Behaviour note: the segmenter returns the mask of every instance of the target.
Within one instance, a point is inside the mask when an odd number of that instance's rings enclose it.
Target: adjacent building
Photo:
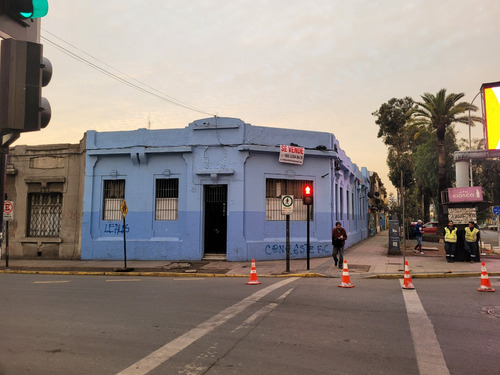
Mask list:
[[[12,218],[8,223],[9,231],[9,253],[12,258],[21,258],[80,259],[81,226],[84,167],[84,142],[80,144],[59,144],[35,146],[15,146],[10,149],[6,165],[6,180],[5,189],[7,200],[11,202],[13,207]]]

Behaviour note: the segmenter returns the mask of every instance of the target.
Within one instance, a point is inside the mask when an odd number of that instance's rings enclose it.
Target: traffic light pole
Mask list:
[[[289,273],[290,271],[290,215],[286,215],[286,273]]]
[[[307,270],[310,270],[310,206],[308,203],[307,208]]]

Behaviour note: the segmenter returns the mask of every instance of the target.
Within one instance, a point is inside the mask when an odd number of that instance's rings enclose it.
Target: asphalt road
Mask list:
[[[66,374],[190,374],[430,374],[498,374],[498,352],[500,337],[499,278],[490,278],[497,293],[478,293],[479,278],[429,279],[414,279],[415,290],[402,290],[400,280],[370,280],[351,278],[354,288],[339,288],[340,278],[261,278],[262,285],[249,286],[240,278],[155,278],[23,275],[3,274],[0,278],[0,374]]]
[[[498,246],[499,233],[496,231],[483,229],[482,231],[481,229],[481,239],[483,242],[491,244],[493,246]]]

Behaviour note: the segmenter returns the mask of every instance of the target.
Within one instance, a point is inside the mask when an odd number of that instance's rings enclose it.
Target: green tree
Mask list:
[[[446,225],[446,218],[443,211],[441,199],[441,192],[448,188],[447,181],[445,137],[446,129],[451,125],[455,123],[469,124],[471,122],[480,120],[478,117],[467,117],[468,111],[476,111],[477,107],[469,103],[459,101],[464,97],[464,93],[454,93],[446,94],[446,89],[442,89],[435,95],[427,93],[421,96],[422,102],[416,102],[417,107],[412,110],[415,125],[423,125],[436,131],[437,139],[438,171],[438,219],[440,229]]]
[[[420,134],[421,144],[417,146],[416,150],[413,155],[414,172],[416,184],[423,198],[422,206],[424,210],[423,214],[425,222],[430,220],[430,215],[429,208],[431,201],[437,206],[439,202],[438,175],[437,137],[431,132],[427,131]],[[446,174],[447,186],[451,186],[455,179],[455,175],[453,165],[453,153],[458,150],[454,128],[452,126],[447,129],[445,137],[446,161]]]
[[[393,185],[400,191],[400,181],[401,173],[403,173],[404,188],[409,188],[413,183],[413,168],[411,164],[411,148],[413,141],[407,130],[408,121],[410,120],[414,103],[413,98],[406,97],[401,99],[393,98],[386,103],[382,104],[378,110],[371,114],[377,118],[375,122],[379,127],[378,138],[382,138],[384,143],[389,147],[387,162],[389,169],[389,177]]]

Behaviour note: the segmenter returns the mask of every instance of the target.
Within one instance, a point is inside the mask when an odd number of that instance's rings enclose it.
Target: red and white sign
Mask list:
[[[280,148],[279,162],[297,164],[303,165],[304,153],[305,149],[302,147],[295,146],[281,145]]]
[[[449,188],[448,191],[449,202],[453,203],[456,202],[479,202],[483,201],[483,196],[482,187],[477,186],[475,187]]]
[[[6,201],[8,200],[4,201],[4,211],[3,218],[5,221],[9,221],[13,220],[14,210],[14,206],[12,201]]]

